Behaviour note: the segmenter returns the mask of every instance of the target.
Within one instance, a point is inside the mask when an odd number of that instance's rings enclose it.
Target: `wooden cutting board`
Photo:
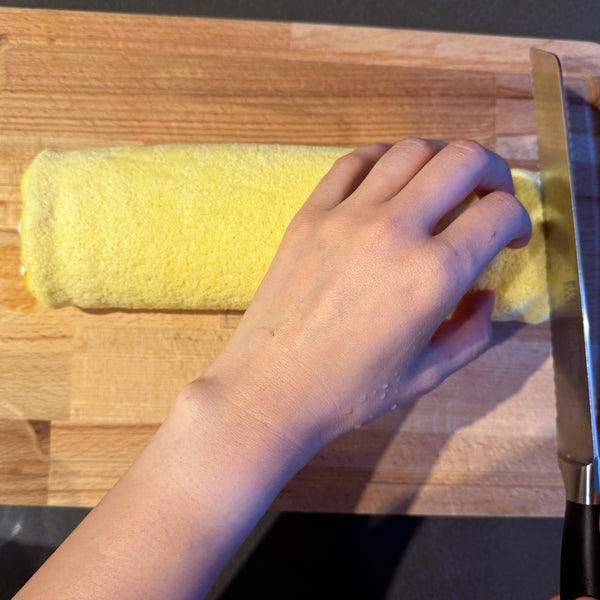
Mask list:
[[[513,166],[536,168],[537,151],[527,49],[533,44],[560,54],[567,76],[579,195],[592,212],[597,209],[597,163],[594,143],[598,134],[600,46],[590,43],[479,36],[339,26],[13,9],[0,10],[0,503],[93,506],[129,466],[159,426],[179,389],[208,366],[226,343],[240,319],[240,314],[124,311],[87,312],[71,307],[53,311],[38,305],[24,288],[19,272],[19,176],[36,153],[46,147],[73,148],[127,144],[236,141],[355,145],[416,135],[447,139],[473,138],[504,155]],[[328,446],[285,487],[273,506],[283,510],[438,514],[561,515],[564,489],[556,464],[551,348],[548,325],[497,324],[492,349],[414,405],[394,412]]]

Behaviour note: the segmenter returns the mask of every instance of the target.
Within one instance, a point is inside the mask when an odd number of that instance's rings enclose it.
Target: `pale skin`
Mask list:
[[[393,145],[379,144],[362,147],[337,161],[293,219],[270,268],[227,347],[206,372],[179,393],[166,420],[136,462],[18,594],[17,599],[188,599],[201,597],[289,479],[323,447],[341,435],[388,412],[394,404],[410,403],[482,353],[489,344],[494,293],[466,294],[477,276],[502,248],[526,245],[532,229],[528,215],[515,196],[509,168],[501,158],[471,141],[448,143],[409,138]],[[442,232],[433,235],[436,222],[475,189],[483,197]]]

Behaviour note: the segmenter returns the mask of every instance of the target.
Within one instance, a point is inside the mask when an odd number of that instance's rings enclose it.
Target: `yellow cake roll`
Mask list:
[[[45,150],[37,156],[22,177],[22,260],[26,286],[39,301],[52,308],[72,305],[87,308],[178,309],[246,309],[277,250],[288,223],[336,159],[349,152],[350,148],[255,144],[200,144],[90,149],[74,151]],[[494,318],[538,322],[548,317],[540,195],[533,175],[524,171],[512,171],[518,195],[529,210],[535,225],[532,243],[524,249],[503,251],[475,286],[495,289],[499,293]]]

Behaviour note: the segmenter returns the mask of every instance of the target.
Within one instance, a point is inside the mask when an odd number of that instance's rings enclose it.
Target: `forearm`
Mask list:
[[[131,468],[20,592],[18,599],[35,598],[90,598],[196,598],[207,591],[215,578],[285,483],[303,463],[296,449],[287,448],[285,438],[222,402],[216,401],[195,385],[181,393],[166,420],[148,446]]]
[[[196,598],[209,589],[214,578],[287,481],[315,452],[338,436],[385,413],[394,405],[414,400],[482,352],[489,341],[493,298],[483,293],[463,299],[456,311],[452,311],[489,261],[507,244],[522,245],[530,235],[530,218],[514,197],[509,165],[474,143],[457,142],[441,150],[440,143],[409,139],[394,146],[376,145],[359,149],[336,163],[291,223],[270,268],[228,346],[200,380],[184,390],[152,442],[128,472],[33,578],[19,599]],[[436,224],[474,190],[485,194],[441,232],[433,235]]]

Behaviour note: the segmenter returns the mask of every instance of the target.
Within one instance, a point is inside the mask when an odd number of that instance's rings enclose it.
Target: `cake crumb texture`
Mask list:
[[[22,175],[21,189],[24,207],[21,220],[21,243],[25,282],[31,293],[46,306],[56,308],[72,304],[84,308],[109,308],[182,310],[246,310],[278,247],[287,225],[337,158],[349,152],[352,148],[263,144],[185,144],[138,147],[95,148],[82,150],[43,150]],[[512,170],[518,198],[526,205],[535,227],[531,243],[521,250],[505,249],[477,281],[474,288],[495,288],[498,297],[493,319],[539,322],[548,317],[542,213],[537,176],[527,171]]]

